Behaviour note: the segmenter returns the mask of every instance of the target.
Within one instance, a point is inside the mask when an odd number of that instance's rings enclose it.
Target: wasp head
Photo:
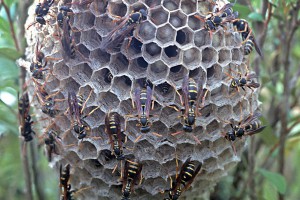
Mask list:
[[[147,11],[143,9],[140,9],[139,12],[141,15],[141,20],[146,20],[147,18]]]
[[[235,132],[230,131],[226,133],[225,138],[226,139],[231,141],[235,141],[236,137],[234,133]]]

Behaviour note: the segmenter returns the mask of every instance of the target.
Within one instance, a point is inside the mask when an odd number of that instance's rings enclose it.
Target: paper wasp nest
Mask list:
[[[235,91],[229,88],[230,81],[224,72],[228,72],[230,68],[245,74],[246,64],[240,34],[233,31],[232,25],[228,24],[226,33],[221,27],[210,36],[209,32],[203,29],[203,23],[193,16],[200,11],[204,15],[213,8],[209,2],[192,0],[125,0],[103,1],[96,0],[89,5],[78,6],[79,1],[65,1],[70,4],[74,14],[70,16],[70,23],[74,33],[77,50],[75,59],[63,60],[60,39],[53,36],[59,32],[54,19],[47,15],[50,25],[32,27],[27,31],[28,53],[28,62],[33,58],[37,37],[42,46],[41,50],[46,56],[58,58],[46,64],[51,70],[43,72],[46,78],[45,88],[48,93],[59,92],[52,98],[65,100],[56,104],[61,113],[44,125],[58,132],[62,143],[57,145],[60,155],[54,155],[54,165],[57,170],[60,164],[70,163],[72,167],[71,182],[73,190],[89,186],[94,187],[76,194],[78,199],[121,199],[122,182],[119,182],[119,173],[111,174],[116,163],[120,172],[120,163],[115,159],[108,159],[111,148],[108,135],[104,131],[104,116],[109,110],[120,113],[124,130],[125,115],[135,114],[137,110],[132,108],[130,92],[136,90],[138,80],[147,78],[154,86],[155,107],[149,112],[155,116],[151,118],[152,125],[150,133],[141,133],[136,125],[138,120],[134,118],[128,118],[126,134],[128,138],[124,151],[126,156],[136,159],[143,164],[142,174],[144,178],[141,185],[136,185],[130,199],[162,199],[168,197],[167,191],[163,195],[159,192],[170,188],[169,176],[175,177],[176,169],[175,155],[179,161],[179,166],[190,157],[195,160],[203,163],[201,171],[195,179],[191,188],[183,193],[180,199],[203,199],[222,177],[238,162],[245,143],[245,139],[234,141],[238,154],[235,156],[229,141],[225,140],[222,134],[230,129],[230,125],[219,119],[239,121],[258,109],[257,90],[251,94],[251,90],[246,89],[246,96],[244,91],[231,95]],[[204,80],[204,88],[208,90],[203,107],[200,111],[202,115],[196,119],[196,127],[192,133],[182,133],[172,137],[171,133],[183,130],[179,117],[180,113],[167,106],[173,104],[179,105],[180,101],[172,85],[176,85],[180,93],[183,79],[187,74],[196,81],[200,79]],[[129,46],[127,38],[121,45],[120,50],[110,52],[102,51],[99,47],[104,37],[117,26],[112,15],[127,16],[133,11],[137,11],[142,8],[148,11],[148,18],[140,24],[134,32],[135,36]],[[72,121],[66,111],[68,107],[68,92],[74,92],[86,98],[92,89],[92,94],[86,105],[85,114],[97,106],[101,107],[85,119],[92,130],[83,141],[77,139],[77,135],[72,129]],[[33,21],[35,5],[30,9],[28,23]],[[52,15],[58,12],[58,7],[64,4],[52,4]],[[144,134],[138,142],[133,142],[140,134]],[[152,132],[160,133],[162,137],[154,136]],[[36,102],[35,108],[40,110],[40,104]],[[112,79],[106,77],[111,72]],[[202,143],[197,143],[193,135]],[[112,13],[108,12],[107,2]],[[42,117],[48,116],[42,113]]]

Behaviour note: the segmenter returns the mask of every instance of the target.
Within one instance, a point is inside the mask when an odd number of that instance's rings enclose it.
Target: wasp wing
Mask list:
[[[141,105],[140,99],[141,91],[141,90],[138,86],[135,90],[134,99],[135,105],[136,103],[136,108],[138,112],[138,116],[142,115],[141,114],[141,108],[142,110]]]
[[[248,131],[244,134],[249,136],[252,135],[253,135],[262,131],[266,128],[266,126],[262,126],[254,130],[253,130]]]
[[[260,112],[256,112],[252,115],[249,115],[246,119],[242,121],[240,126],[242,127],[240,128],[243,128],[247,125],[259,119],[262,115]]]
[[[187,116],[189,111],[188,100],[189,100],[188,97],[188,91],[189,77],[187,76],[185,76],[183,80],[182,89],[183,94],[183,98],[185,110],[185,116]]]
[[[148,90],[146,91],[147,95],[146,105],[145,112],[146,116],[149,117],[151,107],[152,99],[152,90],[148,85],[146,89]]]

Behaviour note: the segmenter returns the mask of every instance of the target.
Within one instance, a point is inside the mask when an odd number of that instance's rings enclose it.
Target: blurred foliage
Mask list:
[[[277,58],[284,52],[281,48],[281,37],[286,37],[285,32],[290,30],[282,30],[279,27],[290,19],[290,12],[297,0],[268,0],[273,6],[273,15],[268,25],[268,33],[263,47],[263,51],[265,56],[258,67],[260,71],[260,82],[262,86],[260,99],[263,103],[263,113],[265,117],[262,122],[268,125],[264,132],[258,136],[260,144],[256,154],[255,173],[255,185],[258,199],[262,199],[271,200],[278,199],[279,194],[285,194],[285,198],[289,200],[299,199],[300,193],[299,187],[300,183],[300,171],[297,169],[300,164],[300,144],[300,127],[299,123],[300,115],[300,108],[297,100],[299,96],[300,80],[297,76],[291,92],[290,102],[296,104],[291,109],[289,113],[289,127],[292,127],[286,142],[286,172],[285,177],[277,173],[277,164],[280,123],[270,124],[269,120],[268,111],[273,110],[278,108],[271,106],[280,104],[284,88],[283,84],[284,74],[285,70],[275,65]],[[23,152],[20,148],[20,139],[18,131],[17,102],[17,95],[19,91],[19,73],[20,69],[15,65],[15,60],[23,55],[23,50],[17,50],[11,31],[11,25],[14,27],[16,32],[20,32],[23,27],[16,22],[18,10],[18,0],[3,0],[9,9],[10,16],[15,24],[9,23],[9,19],[3,5],[0,6],[0,69],[1,73],[0,80],[0,153],[0,199],[11,199],[18,200],[24,199],[24,184],[22,164],[20,159]],[[219,183],[213,196],[219,199],[240,199],[239,196],[245,199],[249,198],[248,188],[243,188],[242,186],[246,187],[248,165],[246,152],[232,175],[225,178]],[[261,6],[264,1],[257,0],[247,1],[244,5],[238,0],[233,9],[239,12],[239,17],[248,20],[251,24],[255,33],[257,24],[264,22],[266,17],[261,14]],[[57,199],[57,188],[58,176],[51,171],[47,165],[42,149],[38,150],[38,166],[44,177],[44,188],[48,199]],[[289,60],[291,73],[295,74],[299,71],[298,61],[300,58],[300,45],[299,41],[300,35],[299,31],[296,31],[291,48],[291,52]],[[254,50],[251,56],[253,62],[256,53]],[[266,159],[271,160],[271,164],[265,165]],[[234,183],[242,183],[237,185]],[[37,145],[36,142],[32,145]]]
[[[17,98],[18,92],[22,93],[19,89],[19,68],[14,61],[23,54],[22,50],[18,50],[13,39],[11,31],[11,25],[3,4],[1,2],[0,9],[0,69],[1,73],[0,80],[0,153],[0,199],[13,200],[24,200],[24,184],[25,184],[21,159],[22,154],[24,151],[20,149],[20,141],[22,140],[19,136],[18,127],[17,104]],[[58,187],[58,177],[55,172],[47,173],[52,169],[49,169],[47,160],[43,154],[43,149],[39,149],[37,157],[38,157],[37,165],[41,171],[46,181],[43,181],[47,199],[57,199]],[[21,26],[17,24],[18,0],[5,0],[4,2],[9,9],[10,16],[13,21],[13,25],[16,33],[20,32]],[[37,146],[36,141],[33,145]]]

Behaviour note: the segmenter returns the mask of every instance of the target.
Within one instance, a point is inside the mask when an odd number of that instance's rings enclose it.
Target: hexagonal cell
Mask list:
[[[212,38],[212,43],[213,47],[220,47],[224,46],[224,31],[222,30],[217,31],[219,32],[214,32]]]
[[[161,1],[163,0],[145,0],[145,3],[148,7],[152,8],[158,5],[161,5]]]
[[[177,28],[181,27],[185,25],[187,20],[187,16],[183,13],[180,11],[174,11],[176,12],[172,12],[170,15],[170,17],[169,22],[176,28]]]
[[[153,82],[154,80],[157,81],[166,77],[169,71],[169,69],[167,65],[165,65],[162,61],[158,61],[154,63],[149,66],[148,74],[147,78],[151,81]]]
[[[209,32],[204,29],[201,29],[201,30],[195,33],[194,36],[194,42],[197,47],[201,47],[206,45],[210,45],[212,41],[211,40]]]
[[[95,22],[95,26],[97,31],[100,35],[102,37],[107,36],[117,25],[113,22],[113,18],[112,20],[107,14],[103,14],[105,15],[102,15],[96,18]]]
[[[144,179],[154,178],[158,177],[160,174],[159,175],[161,168],[161,166],[159,162],[157,161],[146,161],[144,165],[143,166],[143,170],[147,173],[143,173],[143,176],[146,178]]]
[[[69,67],[64,64],[64,62],[57,62],[59,63],[55,63],[53,66],[53,75],[59,79],[63,79],[68,77],[69,75]]]
[[[174,95],[175,91],[173,87],[167,82],[164,82],[156,86],[154,92],[155,92],[155,96],[158,102],[163,103],[168,103],[173,101],[174,99]]]
[[[221,116],[232,115],[232,106],[230,105],[226,105],[219,107],[217,113],[218,116]]]
[[[110,9],[111,14],[110,12],[110,14],[117,16],[124,17],[126,15],[127,9],[126,5],[122,2],[109,2],[109,5],[108,5]]]
[[[221,65],[222,64],[226,65],[231,62],[231,51],[228,49],[224,48],[224,49],[219,50],[219,54],[218,58],[219,57],[218,61]]]
[[[110,60],[111,55],[106,52],[99,50],[101,49],[97,49],[93,51],[92,51],[90,55],[91,64],[91,68],[94,70],[96,70],[106,65],[108,65],[108,64]]]
[[[95,1],[91,3],[89,7],[89,8],[91,12],[92,13],[96,16],[98,16],[105,13],[107,9],[108,3],[108,1]]]
[[[148,21],[146,21],[144,22],[139,25],[138,32],[138,37],[140,37],[142,39],[143,43],[150,40],[154,39],[156,34],[156,27]]]
[[[214,79],[220,80],[222,76],[222,67],[220,65],[216,64],[215,63],[212,67],[208,68],[207,69],[207,77],[208,81]]]
[[[135,58],[140,55],[143,44],[143,43],[134,37],[133,36],[130,42],[130,39],[123,43],[123,46],[121,48],[121,53],[125,55],[130,60]]]
[[[144,49],[143,54],[145,59],[149,62],[153,62],[153,60],[155,60],[159,58],[161,53],[161,47],[156,44],[157,43],[152,42],[147,44],[144,47]]]
[[[208,66],[209,66],[215,63],[217,59],[217,51],[215,49],[208,47],[202,50],[202,64],[207,67]]]
[[[82,141],[81,144],[81,146],[79,146],[78,151],[78,155],[81,159],[85,160],[88,159],[97,158],[97,150],[95,146],[89,142],[87,141]]]
[[[184,77],[188,74],[188,70],[182,65],[176,65],[178,66],[171,67],[170,70],[169,78],[175,83],[179,81],[182,82],[183,77]]]
[[[241,41],[240,36],[237,36],[233,33],[228,33],[230,34],[225,34],[225,45],[228,46],[237,46],[241,43],[238,41]]]
[[[180,0],[164,0],[163,5],[164,7],[170,11],[171,11],[175,10],[179,8]]]
[[[124,75],[124,76],[114,78],[111,90],[120,98],[118,99],[126,99],[130,94],[132,82],[130,78],[129,77]]]
[[[81,64],[76,66],[75,66],[70,69],[70,75],[81,85],[82,85],[89,81],[91,77],[93,72],[89,65],[87,64]]]
[[[236,61],[241,62],[243,58],[243,54],[240,48],[233,48],[231,51],[232,57],[232,61]]]
[[[176,38],[176,42],[181,45],[183,46],[189,44],[191,44],[191,42],[193,38],[193,33],[191,29],[190,31],[190,29],[186,27],[187,28],[182,29],[177,31]]]
[[[200,51],[196,48],[193,48],[189,49],[185,51],[184,52],[183,57],[183,61],[186,66],[188,66],[188,69],[194,69],[199,66],[201,61],[200,58],[201,58]]]
[[[152,22],[156,25],[160,25],[166,23],[168,19],[168,12],[163,9],[163,7],[158,7],[154,9],[151,9],[150,12],[150,17]]]
[[[174,109],[170,107],[165,107],[164,109],[163,107],[160,118],[161,122],[163,122],[166,126],[171,127],[177,125],[180,120],[179,121],[178,116],[181,114]],[[181,125],[180,128],[179,130],[181,130]],[[173,95],[175,92],[174,90],[174,92]],[[173,97],[174,99],[174,96]]]
[[[196,16],[192,15],[188,17],[188,25],[191,29],[195,31],[201,29],[199,28],[204,27],[204,22],[203,22],[195,17]]]
[[[86,106],[89,106],[90,105],[95,101],[96,97],[95,91],[93,91],[92,87],[90,85],[86,85],[86,86],[80,88],[78,92],[77,93],[77,94],[82,95],[84,102],[87,101],[86,104]],[[87,99],[89,95],[90,95],[89,99]],[[91,92],[92,90],[93,92]]]
[[[143,77],[148,67],[148,61],[147,63],[143,57],[140,57],[136,59],[131,62],[130,61],[129,68],[129,74],[133,76],[135,78],[139,78]]]
[[[181,7],[182,11],[188,15],[189,14],[196,12],[197,6],[195,5],[195,1],[193,0],[182,0],[181,5]]]
[[[172,26],[168,24],[164,25],[166,26],[160,27],[157,29],[157,33],[156,38],[163,43],[166,43],[174,41],[175,36],[176,32]]]
[[[173,46],[169,46],[165,48],[164,49],[164,50],[162,54],[162,59],[166,62],[171,65],[171,64],[175,64],[179,61],[180,53],[181,50],[175,45],[171,45]]]
[[[128,68],[129,62],[125,56],[123,54],[119,53],[118,54],[112,55],[111,58],[109,66],[111,70],[111,72],[115,75],[126,72]]]
[[[74,26],[80,30],[83,30],[91,28],[94,26],[95,17],[92,13],[88,12],[83,12],[85,13],[76,13],[75,17],[74,18],[74,22],[73,26]]]
[[[108,90],[111,84],[113,77],[113,76],[108,68],[104,68],[100,70],[95,72],[94,73],[92,76],[91,81],[96,89],[103,90]]]
[[[65,79],[60,82],[60,88],[64,88],[67,91],[75,91],[75,92],[79,89],[80,85],[81,84],[79,84],[71,77],[66,79]]]
[[[101,36],[99,35],[98,34],[93,28],[92,30],[84,31],[81,32],[81,36],[80,40],[82,44],[83,44],[91,51],[95,50],[95,49],[99,48],[99,46],[101,42]]]
[[[102,103],[98,104],[101,105],[105,106],[106,110],[113,110],[111,109],[116,108],[118,107],[120,102],[117,96],[113,93],[108,91],[109,92],[104,92],[100,93],[99,98],[98,96],[98,101]]]

